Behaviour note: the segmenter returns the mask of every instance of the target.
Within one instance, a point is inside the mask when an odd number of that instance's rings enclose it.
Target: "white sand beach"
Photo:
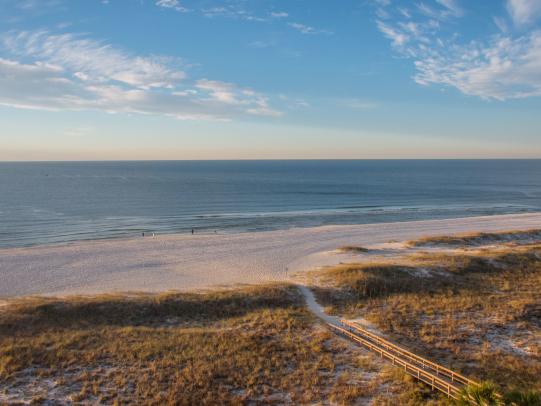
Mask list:
[[[348,245],[374,246],[391,241],[401,241],[425,236],[474,231],[499,231],[517,229],[541,228],[541,213],[492,216],[456,219],[377,224],[315,227],[252,233],[196,235],[165,235],[114,240],[86,241],[61,245],[6,249],[0,250],[0,298],[33,295],[93,294],[115,292],[153,292],[173,290],[192,290],[282,280],[287,280],[292,274],[337,262],[341,257],[328,253],[341,246]]]

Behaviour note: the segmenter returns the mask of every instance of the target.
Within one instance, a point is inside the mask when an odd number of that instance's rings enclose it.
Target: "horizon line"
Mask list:
[[[481,158],[235,158],[213,159],[101,159],[63,160],[0,160],[0,164],[11,163],[75,163],[126,162],[233,162],[244,161],[248,162],[265,161],[356,161],[532,161],[541,160],[541,157],[535,158],[518,158],[485,157]]]

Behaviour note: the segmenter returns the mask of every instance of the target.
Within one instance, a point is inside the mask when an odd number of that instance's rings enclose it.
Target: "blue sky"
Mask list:
[[[335,158],[443,158],[506,157],[541,158],[541,0],[343,0],[337,1],[317,0],[0,0],[0,160],[156,159]]]

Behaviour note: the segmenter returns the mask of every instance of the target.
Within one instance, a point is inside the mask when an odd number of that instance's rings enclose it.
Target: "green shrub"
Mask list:
[[[503,401],[497,392],[496,387],[492,382],[484,382],[479,385],[469,385],[463,389],[457,402],[458,405],[463,406],[481,406],[504,405]]]

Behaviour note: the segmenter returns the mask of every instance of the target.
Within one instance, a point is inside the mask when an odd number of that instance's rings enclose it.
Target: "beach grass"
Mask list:
[[[30,298],[13,300],[0,311],[0,403],[21,402],[39,404],[53,401],[59,404],[178,404],[182,405],[227,404],[351,404],[362,398],[377,398],[384,389],[388,399],[438,399],[424,387],[392,372],[373,357],[329,332],[306,309],[303,298],[295,286],[278,284],[198,294],[175,293],[156,295],[104,295],[95,297],[45,298]]]
[[[523,231],[519,230],[496,232],[490,233],[484,232],[468,233],[464,233],[448,236],[446,235],[425,237],[407,242],[407,246],[414,247],[441,246],[459,247],[462,246],[476,246],[501,243],[506,242],[529,242],[541,239],[541,229],[532,229]]]
[[[479,250],[452,252],[423,252],[392,259],[379,264],[344,264],[325,270],[320,277],[322,284],[316,291],[316,296],[332,313],[352,317],[364,317],[392,339],[421,354],[450,366],[476,379],[494,381],[503,391],[541,389],[541,267],[541,243],[509,248],[505,246]]]
[[[318,389],[326,379],[322,371],[331,371],[335,368],[330,351],[323,344],[328,338],[328,332],[313,330],[311,314],[307,313],[294,287],[269,286],[235,291],[201,294],[173,294],[156,296],[75,298],[68,300],[29,299],[17,302],[3,311],[0,318],[0,377],[3,381],[35,383],[35,397],[46,397],[51,393],[38,388],[52,381],[65,388],[58,394],[73,402],[128,403],[163,404],[167,403],[194,404],[242,403],[247,398],[267,398],[289,396],[296,401],[303,402],[318,399]]]

